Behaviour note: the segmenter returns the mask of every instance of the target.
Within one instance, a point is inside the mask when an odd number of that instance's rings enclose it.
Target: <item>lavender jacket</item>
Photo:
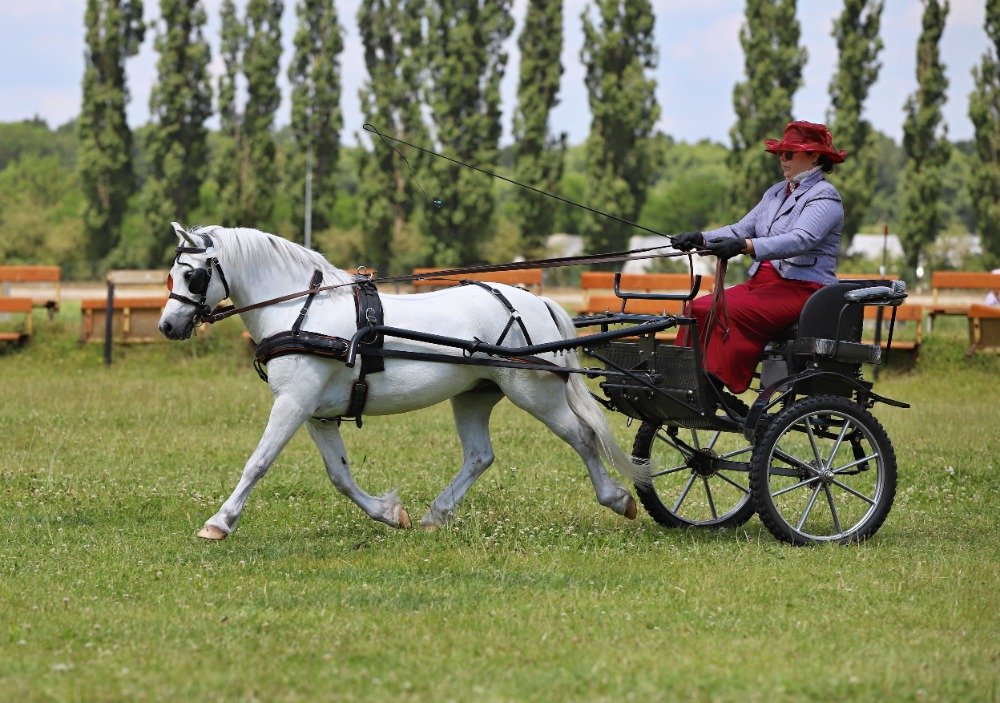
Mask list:
[[[782,181],[770,187],[756,206],[737,223],[702,233],[705,240],[710,241],[734,237],[753,240],[755,255],[749,274],[753,276],[763,260],[770,260],[782,278],[828,284],[836,282],[835,271],[844,219],[842,200],[836,188],[824,179],[821,171],[809,176],[786,198],[786,181]]]

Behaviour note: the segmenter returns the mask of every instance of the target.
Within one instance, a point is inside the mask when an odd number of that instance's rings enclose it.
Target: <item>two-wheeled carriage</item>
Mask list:
[[[756,397],[750,405],[717,389],[703,373],[699,349],[658,340],[654,333],[587,344],[584,351],[604,364],[607,377],[599,384],[607,397],[606,406],[641,422],[633,446],[634,457],[651,461],[652,484],[636,486],[642,504],[656,521],[668,527],[735,527],[743,524],[756,512],[776,538],[795,544],[860,541],[876,533],[890,511],[896,488],[896,460],[889,436],[870,411],[877,401],[904,408],[908,405],[877,395],[862,374],[863,364],[881,364],[891,343],[896,306],[907,296],[899,281],[844,281],[820,289],[808,301],[796,326],[766,348]],[[883,313],[890,316],[886,345],[861,343],[863,311],[865,305],[887,306]],[[643,324],[650,316],[609,313],[575,319],[579,327],[599,325],[604,331],[622,323]],[[686,297],[616,292],[623,302],[632,297],[691,299],[697,290],[697,283]],[[678,325],[697,325],[693,317],[674,317]]]
[[[692,338],[698,339],[695,319],[686,316],[625,314],[627,299],[652,295],[616,292],[623,301],[620,312],[573,319],[554,302],[508,286],[471,281],[463,288],[418,295],[380,294],[369,276],[351,277],[306,248],[256,230],[209,227],[190,233],[174,223],[180,242],[168,282],[172,289],[159,326],[168,339],[189,339],[196,322],[214,322],[238,313],[257,344],[254,363],[276,397],[267,426],[233,493],[198,534],[216,540],[232,532],[252,489],[299,426],[307,424],[334,485],[374,519],[399,527],[410,526],[409,516],[395,490],[377,497],[362,490],[352,478],[339,428],[342,420],[404,412],[451,400],[464,460],[454,479],[430,505],[420,524],[431,529],[448,523],[462,497],[494,459],[488,424],[493,407],[504,397],[539,420],[576,451],[587,468],[598,502],[626,518],[636,517],[636,503],[627,489],[609,476],[606,467],[615,467],[636,484],[641,502],[658,522],[673,526],[736,526],[757,512],[776,537],[796,544],[857,541],[871,536],[885,520],[895,494],[896,462],[888,436],[869,411],[877,401],[906,406],[875,394],[861,373],[862,364],[882,362],[881,345],[860,342],[864,305],[884,305],[890,310],[889,345],[895,306],[906,296],[903,287],[880,281],[843,282],[823,287],[807,301],[794,334],[773,344],[765,355],[758,394],[750,406],[716,389],[702,371],[698,348],[661,343],[656,334],[679,325],[691,325]],[[619,447],[584,377],[600,378],[606,407],[641,422],[631,457]],[[579,362],[578,349],[602,363],[592,368]],[[687,295],[668,297],[694,298],[698,279]],[[227,297],[234,305],[217,307]]]

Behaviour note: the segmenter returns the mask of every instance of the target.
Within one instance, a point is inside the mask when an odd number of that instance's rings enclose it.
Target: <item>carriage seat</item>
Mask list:
[[[879,280],[863,281],[854,280],[835,283],[817,290],[807,301],[800,314],[798,322],[768,344],[764,351],[764,365],[761,372],[761,383],[763,387],[804,369],[808,364],[845,373],[856,373],[862,363],[880,363],[882,350],[879,346],[861,343],[863,325],[864,303],[875,304],[882,299],[874,295],[856,294],[848,296],[850,292],[858,289],[879,287],[879,291],[889,291],[883,287],[888,282]],[[905,297],[905,290],[894,284],[893,293]]]

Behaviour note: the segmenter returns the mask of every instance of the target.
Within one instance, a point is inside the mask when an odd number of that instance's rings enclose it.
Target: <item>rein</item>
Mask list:
[[[436,279],[452,280],[456,275],[496,272],[523,269],[545,269],[578,265],[608,263],[655,258],[672,258],[682,256],[690,256],[701,251],[650,254],[649,252],[660,250],[670,245],[663,245],[623,251],[589,255],[558,257],[500,264],[490,264],[434,271],[425,273],[384,277],[369,276],[348,282],[318,287],[315,277],[308,289],[265,300],[238,308],[230,305],[196,316],[200,322],[212,324],[237,314],[308,296],[314,296],[320,292],[356,286],[366,283],[397,283]],[[365,276],[364,267],[359,267],[359,276]]]

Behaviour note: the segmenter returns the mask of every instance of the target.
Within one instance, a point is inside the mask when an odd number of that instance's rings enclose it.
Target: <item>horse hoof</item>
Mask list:
[[[409,529],[411,526],[411,522],[408,513],[404,508],[400,507],[399,512],[397,518],[397,527],[404,529]]]
[[[623,515],[624,517],[630,520],[636,519],[637,515],[637,506],[635,501],[630,494]]]
[[[218,527],[213,525],[206,524],[196,535],[200,538],[216,541],[224,539],[228,534]]]
[[[438,531],[441,527],[440,525],[432,522],[425,522],[421,521],[419,525],[420,530],[424,532],[429,533]]]

